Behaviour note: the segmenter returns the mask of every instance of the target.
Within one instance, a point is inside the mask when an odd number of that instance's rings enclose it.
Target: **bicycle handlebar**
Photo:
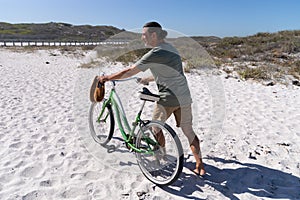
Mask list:
[[[117,79],[111,80],[109,81],[116,82],[123,82],[131,80],[135,80],[134,79],[138,81],[139,81],[142,79],[138,77],[128,77],[130,78],[121,79]]]
[[[137,83],[139,83],[141,79],[142,78],[136,77],[128,77],[130,78],[120,79],[109,80],[113,85],[114,87],[116,84],[116,82],[124,82],[132,80],[136,80]]]
[[[108,80],[113,83],[114,87],[116,84],[114,83],[119,82],[123,82],[131,80],[136,80],[137,83],[141,83],[139,82],[143,79],[139,77],[130,77],[128,78],[120,79],[118,79]],[[104,74],[103,72],[102,77]]]

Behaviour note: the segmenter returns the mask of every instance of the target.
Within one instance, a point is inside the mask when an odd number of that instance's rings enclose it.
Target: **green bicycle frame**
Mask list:
[[[150,145],[156,145],[159,143],[146,136],[142,138],[148,145],[148,150],[141,149],[137,148],[134,144],[130,142],[134,136],[134,132],[135,132],[137,126],[139,126],[141,131],[142,130],[142,126],[141,128],[143,122],[140,117],[144,106],[145,105],[145,101],[144,101],[141,109],[138,113],[136,117],[134,122],[132,124],[132,129],[130,126],[127,120],[125,112],[120,100],[120,99],[114,88],[112,88],[110,92],[108,100],[104,100],[104,101],[98,120],[99,122],[104,113],[105,107],[108,105],[112,105],[113,111],[115,115],[118,125],[118,126],[125,141],[130,148],[136,152],[139,153],[154,154],[154,152],[150,147]],[[130,134],[126,135],[126,130]],[[106,120],[108,116],[109,115],[105,116],[105,120]]]

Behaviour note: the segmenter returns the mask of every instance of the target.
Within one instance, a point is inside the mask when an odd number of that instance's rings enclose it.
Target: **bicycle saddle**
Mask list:
[[[150,101],[152,102],[159,101],[160,98],[159,95],[151,93],[146,87],[143,87],[143,89],[140,93],[139,97],[141,100]]]

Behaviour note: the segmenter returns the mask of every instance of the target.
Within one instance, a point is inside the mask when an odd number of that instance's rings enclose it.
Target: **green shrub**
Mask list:
[[[247,79],[264,80],[270,79],[270,75],[263,67],[251,68],[246,67],[246,68],[238,70],[238,74],[239,74],[241,78],[247,80]]]
[[[293,63],[292,64],[292,65],[289,70],[289,73],[295,77],[295,78],[300,79],[300,60],[298,60]]]
[[[138,49],[127,52],[124,54],[116,58],[115,61],[124,63],[126,64],[135,62],[139,59],[150,50],[149,48],[146,48],[142,49]]]

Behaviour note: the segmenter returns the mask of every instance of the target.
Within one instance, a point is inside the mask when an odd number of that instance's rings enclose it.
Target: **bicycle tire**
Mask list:
[[[140,149],[147,148],[149,144],[145,141],[144,137],[150,138],[155,141],[157,141],[154,135],[153,131],[156,127],[157,130],[161,129],[165,139],[165,143],[164,148],[161,144],[154,153],[154,155],[143,153],[136,153],[136,156],[139,167],[146,178],[157,185],[161,186],[170,185],[177,180],[181,173],[183,168],[183,162],[184,158],[182,146],[180,141],[178,137],[175,132],[168,124],[157,121],[148,121],[142,126],[137,135],[136,142],[136,147]]]
[[[101,119],[98,122],[98,118],[100,113],[101,112],[104,101],[100,101],[102,102],[93,102],[90,107],[89,114],[89,121],[90,133],[92,136],[95,142],[99,143],[100,145],[104,146],[111,140],[112,136],[113,136],[115,123],[112,109],[110,104],[107,104],[104,109],[105,109]]]

